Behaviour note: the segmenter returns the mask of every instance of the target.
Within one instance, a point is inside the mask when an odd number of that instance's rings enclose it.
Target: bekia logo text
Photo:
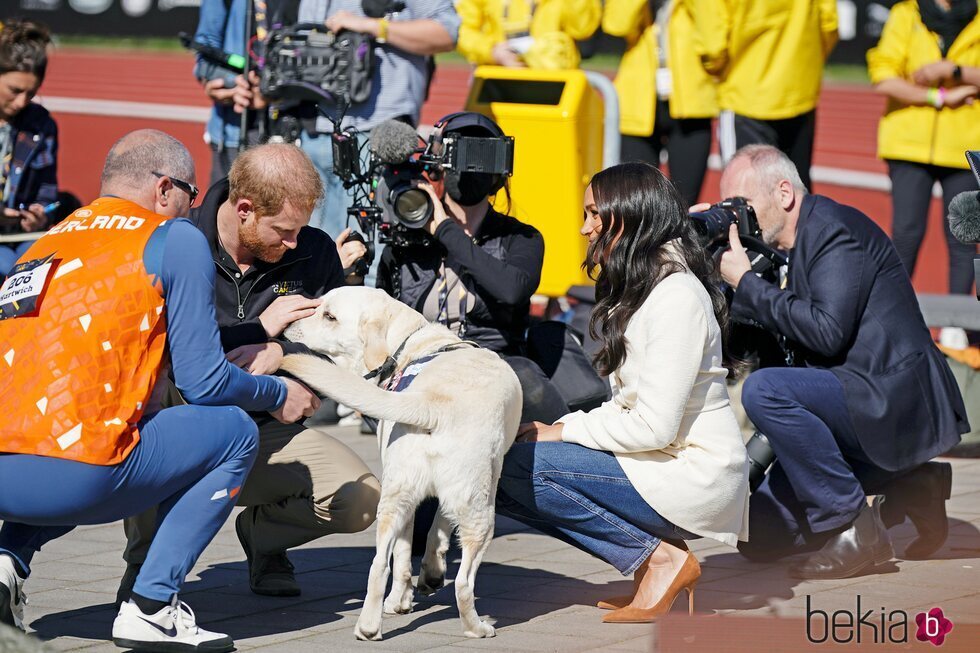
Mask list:
[[[887,610],[883,607],[863,610],[861,595],[857,595],[855,611],[841,609],[830,613],[812,606],[811,595],[806,596],[806,636],[810,643],[821,644],[830,640],[839,644],[870,642],[875,644],[904,643],[909,641],[909,616],[905,610]],[[915,639],[922,642],[928,642],[941,647],[954,625],[943,613],[942,608],[936,607],[915,615],[914,622],[916,628]]]

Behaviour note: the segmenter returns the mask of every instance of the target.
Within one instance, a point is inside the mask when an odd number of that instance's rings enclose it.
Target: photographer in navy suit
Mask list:
[[[905,558],[927,557],[945,541],[947,530],[945,510],[951,479],[950,465],[926,462],[951,449],[969,429],[961,395],[923,320],[911,282],[887,235],[862,213],[822,196],[808,195],[796,169],[786,156],[771,146],[753,145],[739,150],[724,171],[720,185],[723,197],[745,196],[756,212],[765,242],[790,254],[786,280],[777,286],[751,274],[749,260],[732,226],[729,249],[721,258],[721,276],[735,291],[731,309],[734,320],[756,323],[786,340],[796,367],[760,369],[747,377],[742,396],[746,412],[757,428],[768,437],[777,461],[751,499],[749,542],[740,544],[740,551],[750,559],[763,560],[805,551],[816,551],[790,569],[797,578],[843,578],[866,572],[894,555],[886,529],[910,516],[920,535],[905,552]]]

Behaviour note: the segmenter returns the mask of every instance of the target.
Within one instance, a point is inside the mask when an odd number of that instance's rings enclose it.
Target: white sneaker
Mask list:
[[[172,603],[151,615],[144,614],[132,600],[123,603],[114,621],[112,631],[113,643],[122,648],[137,649],[143,651],[158,651],[171,653],[192,652],[219,653],[234,650],[233,640],[225,634],[211,632],[197,627],[194,614],[187,604],[177,600],[176,595]]]
[[[0,622],[12,626],[26,632],[23,623],[24,606],[27,602],[27,598],[22,589],[24,582],[16,572],[13,558],[6,554],[0,554]]]

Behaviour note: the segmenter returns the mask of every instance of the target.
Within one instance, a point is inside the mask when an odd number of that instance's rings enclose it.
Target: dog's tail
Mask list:
[[[294,375],[312,388],[342,404],[371,417],[417,426],[429,430],[436,428],[438,420],[425,401],[420,401],[409,392],[405,393],[392,392],[381,389],[358,375],[316,356],[295,353],[283,359],[280,369]]]

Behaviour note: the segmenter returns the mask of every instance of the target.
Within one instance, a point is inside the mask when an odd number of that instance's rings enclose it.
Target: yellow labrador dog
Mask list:
[[[467,345],[442,325],[430,324],[421,314],[377,289],[343,286],[328,293],[314,315],[292,324],[284,335],[330,357],[337,365],[309,355],[287,355],[281,367],[337,402],[381,420],[378,432],[383,467],[381,500],[378,506],[376,552],[370,571],[366,597],[354,633],[359,640],[380,640],[382,613],[406,613],[412,611],[411,546],[415,508],[425,497],[438,497],[441,511],[430,530],[418,582],[419,592],[430,593],[442,586],[445,574],[445,557],[453,527],[457,528],[463,557],[455,581],[456,601],[467,637],[493,637],[494,627],[479,618],[474,605],[474,577],[494,533],[495,497],[503,457],[515,438],[519,424],[522,400],[520,384],[512,369],[494,353]],[[391,592],[382,605],[392,557],[394,578]]]

